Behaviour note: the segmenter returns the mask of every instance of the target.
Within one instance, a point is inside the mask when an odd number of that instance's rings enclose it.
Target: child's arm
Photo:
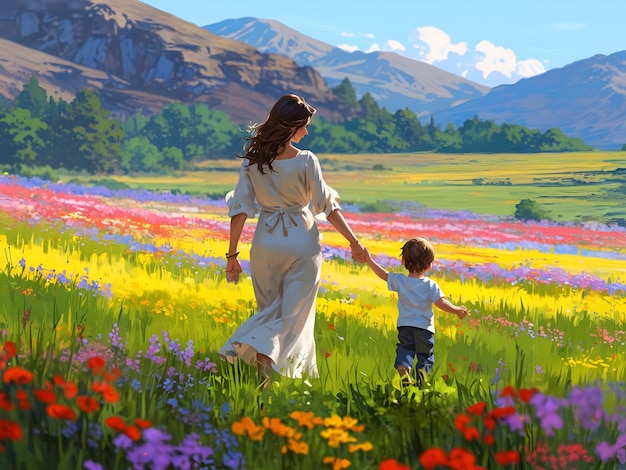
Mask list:
[[[455,314],[459,319],[463,319],[464,317],[468,315],[468,309],[464,306],[457,306],[453,304],[447,299],[443,297],[434,303],[437,307],[447,313]]]
[[[371,255],[367,249],[365,249],[366,262],[378,277],[387,282],[389,273],[372,258]]]

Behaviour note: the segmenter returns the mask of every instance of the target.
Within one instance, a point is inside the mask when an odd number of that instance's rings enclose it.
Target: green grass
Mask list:
[[[327,182],[341,193],[343,202],[378,208],[383,201],[411,201],[433,209],[466,210],[478,213],[505,216],[514,215],[516,203],[523,199],[536,199],[549,214],[551,219],[564,222],[589,220],[608,222],[626,219],[626,210],[623,204],[626,187],[626,174],[618,169],[626,169],[626,152],[582,152],[547,154],[435,154],[431,153],[374,155],[319,155]],[[173,191],[215,197],[219,197],[232,189],[237,182],[240,160],[234,157],[229,160],[204,161],[200,170],[169,176],[116,177],[117,180],[136,188]]]

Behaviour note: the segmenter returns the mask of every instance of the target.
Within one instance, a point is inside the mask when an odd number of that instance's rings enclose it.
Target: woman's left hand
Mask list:
[[[237,283],[239,279],[240,274],[242,273],[242,269],[239,262],[236,258],[227,259],[226,272],[226,276],[227,282]]]

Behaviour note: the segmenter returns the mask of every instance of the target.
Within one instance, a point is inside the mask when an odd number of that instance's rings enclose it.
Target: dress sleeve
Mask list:
[[[256,213],[255,198],[254,188],[251,183],[248,173],[249,168],[244,160],[240,168],[239,177],[238,182],[233,191],[231,191],[226,195],[225,200],[229,210],[228,215],[232,217],[237,214],[244,213],[250,218],[254,217]]]
[[[311,195],[311,209],[314,215],[323,214],[327,216],[335,210],[342,210],[339,203],[340,199],[338,192],[326,184],[323,178],[321,167],[317,158],[311,151],[309,154],[310,157],[307,161],[307,174],[309,183],[309,187]]]

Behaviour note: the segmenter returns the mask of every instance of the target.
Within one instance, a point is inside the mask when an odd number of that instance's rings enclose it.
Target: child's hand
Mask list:
[[[459,310],[457,313],[458,318],[461,319],[465,318],[469,313],[468,314],[468,310],[465,306],[461,306],[460,305]]]

